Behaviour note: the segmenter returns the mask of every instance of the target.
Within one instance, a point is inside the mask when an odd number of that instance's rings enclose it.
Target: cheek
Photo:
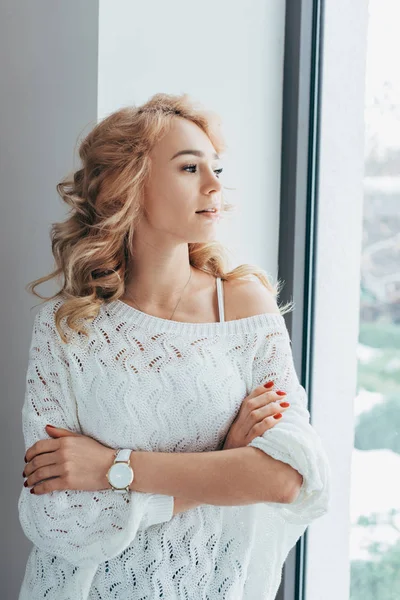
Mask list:
[[[190,211],[189,202],[179,190],[167,190],[160,191],[158,196],[152,196],[147,203],[147,218],[149,225],[159,231],[165,231],[178,233],[182,230],[182,226],[186,229],[190,215]]]
[[[197,209],[196,200],[196,195],[193,191],[193,184],[187,178],[171,177],[165,177],[153,182],[151,186],[146,191],[145,202],[149,215],[159,222],[160,218],[168,220],[168,216],[172,214],[175,221],[178,215],[187,216],[193,213]]]

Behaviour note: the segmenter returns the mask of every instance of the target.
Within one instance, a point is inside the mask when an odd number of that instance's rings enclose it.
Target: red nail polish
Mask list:
[[[281,401],[280,406],[285,407],[285,408],[290,406],[290,403],[286,402],[282,402]]]
[[[34,488],[31,488],[30,491],[31,494],[35,494]]]
[[[51,428],[55,428],[55,427],[49,424],[46,425],[46,426]]]
[[[282,415],[281,413],[278,413],[272,418],[279,419],[283,416]]]
[[[25,473],[23,470],[22,476],[25,477],[26,477]]]
[[[270,381],[265,384],[264,385],[265,388],[269,388],[273,386],[274,384],[274,382],[272,381]]]
[[[277,391],[276,393],[279,395],[284,396],[282,395],[286,395],[286,392],[282,391]]]
[[[25,481],[23,485],[25,486],[23,487],[28,487],[27,481]]]
[[[24,459],[26,463],[28,462],[26,457],[25,455]]]

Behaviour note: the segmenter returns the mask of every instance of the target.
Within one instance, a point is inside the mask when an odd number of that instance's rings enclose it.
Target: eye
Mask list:
[[[192,169],[196,169],[197,165],[195,164],[191,164],[189,165],[185,165],[182,170]],[[220,168],[213,171],[218,176],[223,172],[223,168]],[[188,172],[197,172],[194,170],[192,170]]]

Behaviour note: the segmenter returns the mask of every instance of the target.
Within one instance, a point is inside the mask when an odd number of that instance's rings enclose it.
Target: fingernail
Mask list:
[[[25,473],[23,470],[22,476],[25,477],[26,477]]]
[[[51,428],[55,428],[56,427],[49,424],[46,425],[46,426]]]
[[[282,391],[277,391],[276,393],[279,395],[284,396],[282,395],[286,395],[286,392]]]
[[[26,480],[23,485],[25,486],[23,487],[27,487],[28,485]]]
[[[31,488],[30,491],[31,494],[34,494],[35,493],[34,488]]]
[[[290,403],[286,402],[282,402],[281,401],[280,406],[285,407],[285,408],[290,406]]]
[[[25,455],[24,459],[27,464],[28,461]]]
[[[281,413],[277,413],[273,418],[278,419],[282,417],[282,414]]]
[[[264,385],[265,388],[269,388],[273,386],[274,384],[274,382],[272,381],[270,381],[265,384]]]

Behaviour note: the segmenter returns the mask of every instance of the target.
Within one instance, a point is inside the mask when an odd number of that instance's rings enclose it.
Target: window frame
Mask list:
[[[313,314],[315,294],[314,278],[316,255],[318,169],[320,128],[320,98],[321,94],[324,0],[286,0],[283,81],[280,209],[278,264],[278,278],[284,282],[280,297],[280,303],[295,301],[295,310],[284,316],[292,342],[293,357],[299,379],[307,392],[309,400],[308,408],[312,419],[311,396],[311,370],[313,347]],[[290,552],[284,564],[281,583],[275,600],[305,600],[306,583],[305,579],[307,554],[307,530]]]

